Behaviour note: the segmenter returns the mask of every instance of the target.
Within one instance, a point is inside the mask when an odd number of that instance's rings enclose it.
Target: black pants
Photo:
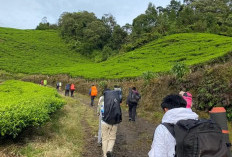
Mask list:
[[[137,104],[129,104],[129,119],[133,121],[135,121],[136,112]]]
[[[73,95],[74,91],[75,90],[71,90],[71,97],[75,96]]]
[[[69,90],[65,90],[65,96],[69,96]]]
[[[94,100],[95,96],[91,96],[91,104],[89,105],[93,106],[94,102]]]

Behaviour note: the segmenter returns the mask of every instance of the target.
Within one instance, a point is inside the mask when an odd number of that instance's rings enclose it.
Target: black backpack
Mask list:
[[[138,103],[139,99],[140,101],[141,95],[140,97],[139,93],[132,91],[131,91],[129,95],[129,102],[132,103]]]
[[[107,123],[112,125],[120,123],[122,120],[122,116],[120,104],[120,99],[119,92],[113,90],[109,90],[104,92],[104,110],[103,121]]]
[[[214,122],[211,120],[194,120],[188,119],[190,120],[182,120],[178,121],[176,125],[168,123],[162,123],[169,131],[172,134],[176,141],[176,146],[175,151],[176,149],[175,157],[229,157],[227,153],[228,149],[225,141],[223,136],[221,128]]]

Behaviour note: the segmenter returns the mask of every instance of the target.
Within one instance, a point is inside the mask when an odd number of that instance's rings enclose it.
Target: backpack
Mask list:
[[[120,99],[120,103],[122,103],[122,89],[120,88],[114,88],[114,90],[118,92]]]
[[[221,129],[216,123],[211,120],[205,120],[207,119],[199,120],[194,120],[191,119],[187,120],[181,120],[176,123],[178,124],[162,123],[169,131],[172,134],[176,141],[176,146],[175,151],[176,149],[175,157],[229,157],[227,154],[228,149]]]
[[[91,96],[97,96],[97,90],[96,86],[92,86],[91,89]]]
[[[139,99],[140,101],[141,96],[139,95],[140,94],[134,91],[131,91],[129,97],[129,102],[132,103],[138,103]]]
[[[73,84],[71,84],[70,90],[75,90],[75,85]]]
[[[68,83],[65,87],[65,90],[70,90],[70,85]]]
[[[120,98],[118,92],[113,90],[109,90],[104,92],[104,112],[102,116],[103,116],[102,120],[107,123],[112,125],[117,124],[119,124],[122,120],[122,114],[120,104]]]

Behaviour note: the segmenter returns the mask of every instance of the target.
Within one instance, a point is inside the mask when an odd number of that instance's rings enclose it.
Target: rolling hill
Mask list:
[[[89,58],[82,56],[76,52],[71,50],[67,44],[60,38],[58,32],[54,31],[25,30],[21,30],[6,28],[0,28],[0,69],[3,70],[14,73],[39,74],[46,74],[50,75],[59,74],[67,74],[74,77],[95,78],[108,78],[106,79],[136,77],[142,75],[142,73],[147,71],[158,72],[164,72],[169,71],[176,62],[183,62],[188,65],[193,65],[206,62],[226,54],[232,51],[232,38],[213,34],[195,33],[176,34],[164,37],[163,38],[149,43],[140,48],[130,52],[120,54],[111,58],[104,62],[98,63],[92,62]]]

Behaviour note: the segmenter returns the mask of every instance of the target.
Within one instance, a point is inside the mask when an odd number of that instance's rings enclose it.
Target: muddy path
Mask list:
[[[147,121],[142,118],[137,117],[135,122],[131,122],[129,121],[128,112],[124,110],[123,113],[123,121],[119,124],[117,133],[117,137],[113,152],[115,157],[145,157],[149,156],[147,155],[150,149],[153,137],[154,131],[156,127],[157,126]],[[87,144],[84,152],[83,157],[101,157],[101,147],[98,147],[97,143],[96,132],[96,135],[92,135],[87,137]],[[79,94],[74,98],[79,100],[83,104],[87,105],[94,110],[96,110],[97,104],[97,98],[94,103],[94,107],[90,107],[90,98],[87,96],[81,95]],[[86,133],[88,129],[88,128],[86,124],[87,123],[83,122],[84,126],[86,126],[87,128]],[[86,134],[90,135],[89,133]],[[96,118],[98,118],[97,115]],[[93,152],[95,153],[90,153]]]

